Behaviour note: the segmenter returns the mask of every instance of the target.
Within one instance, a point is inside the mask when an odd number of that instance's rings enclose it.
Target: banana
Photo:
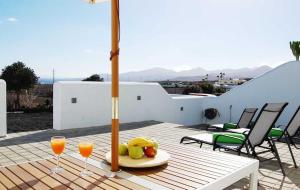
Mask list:
[[[148,139],[145,137],[135,137],[137,138],[130,139],[128,142],[128,146],[133,146],[148,147],[152,147],[154,146],[154,142],[152,140]]]

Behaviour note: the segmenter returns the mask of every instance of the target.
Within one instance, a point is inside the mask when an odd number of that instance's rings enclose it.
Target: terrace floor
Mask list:
[[[88,140],[93,141],[95,145],[95,149],[102,149],[110,145],[110,126],[101,126],[82,129],[76,129],[60,131],[56,131],[51,129],[30,132],[10,133],[7,137],[0,139],[0,167],[48,158],[52,156],[52,151],[49,145],[50,136],[62,135],[67,137],[67,143],[66,152],[72,152],[77,151],[77,145],[80,140]],[[267,161],[260,164],[259,179],[259,189],[300,189],[300,169],[294,169],[292,161],[287,146],[283,143],[277,143],[277,145],[287,176],[284,178],[276,160]],[[123,136],[127,135],[136,136],[146,136],[153,137],[160,142],[163,141],[169,143],[179,143],[182,136],[209,132],[204,130],[199,126],[187,127],[169,123],[162,123],[154,121],[147,121],[135,123],[122,124],[120,128],[120,141],[123,142]],[[242,179],[227,189],[246,189],[248,184],[248,179]],[[293,148],[294,153],[297,161],[300,165],[300,150]],[[204,145],[204,149],[212,150],[212,147]],[[267,153],[262,157],[267,158],[271,155]],[[185,145],[188,146],[199,146],[195,144]],[[230,152],[224,152],[225,155]]]

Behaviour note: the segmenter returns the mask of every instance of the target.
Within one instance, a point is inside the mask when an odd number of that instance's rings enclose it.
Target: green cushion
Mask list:
[[[270,137],[281,137],[283,134],[283,130],[279,128],[272,128],[268,135]]]
[[[224,129],[236,129],[237,128],[237,124],[233,123],[224,123],[223,128]]]
[[[217,136],[222,135],[221,138],[220,136],[217,140],[218,143],[222,143],[235,144],[242,144],[244,142],[245,138],[246,137],[242,134],[236,133],[213,133],[213,140],[214,142],[217,137]],[[223,135],[227,135],[225,136],[224,137]],[[230,138],[233,137],[235,138]]]

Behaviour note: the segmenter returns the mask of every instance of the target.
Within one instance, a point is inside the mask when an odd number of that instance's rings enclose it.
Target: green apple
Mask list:
[[[142,147],[138,146],[131,146],[127,148],[129,149],[128,150],[130,158],[135,159],[139,159],[143,157],[144,156],[144,152]]]
[[[122,155],[123,156],[128,154],[128,148],[126,143],[122,143],[124,144],[119,144],[119,155]]]

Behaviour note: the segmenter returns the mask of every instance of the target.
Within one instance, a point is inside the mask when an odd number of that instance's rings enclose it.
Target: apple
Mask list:
[[[156,148],[154,147],[145,147],[144,150],[145,155],[150,158],[152,158],[156,156],[157,152]]]
[[[119,144],[119,155],[122,155],[123,156],[128,154],[128,148],[126,143],[122,143],[124,144]]]
[[[129,146],[128,149],[129,154],[130,158],[135,159],[139,159],[143,157],[144,155],[143,148],[138,146]]]

